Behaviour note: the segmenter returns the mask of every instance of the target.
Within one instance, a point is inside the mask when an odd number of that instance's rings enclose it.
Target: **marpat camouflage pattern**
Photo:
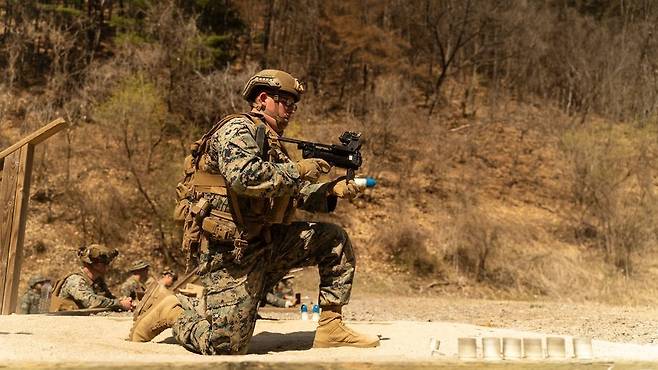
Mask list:
[[[90,285],[87,279],[78,274],[71,274],[64,282],[58,296],[61,298],[73,300],[80,309],[85,308],[121,308],[119,300],[114,297],[107,286],[104,280],[99,280],[95,281]]]
[[[41,295],[39,291],[30,287],[22,297],[20,302],[19,313],[24,314],[37,314],[41,313]]]
[[[269,243],[257,234],[270,223],[271,209],[277,198],[289,196],[292,206],[315,212],[332,212],[336,205],[336,197],[328,195],[329,184],[312,184],[300,180],[296,167],[274,136],[274,132],[268,127],[269,148],[265,158],[261,158],[255,136],[256,126],[247,117],[233,119],[225,124],[211,139],[206,171],[222,174],[233,191],[237,192],[237,200],[249,237],[249,243],[239,261],[233,256],[233,244],[206,239],[207,250],[201,256],[201,279],[206,289],[206,312],[203,316],[193,309],[186,309],[173,326],[174,338],[189,350],[204,354],[245,354],[254,329],[259,301],[293,268],[318,265],[320,274],[320,305],[345,305],[349,300],[354,273],[355,261],[351,243],[347,234],[341,227],[328,223],[294,222],[289,224],[274,223],[269,227],[271,238]]]

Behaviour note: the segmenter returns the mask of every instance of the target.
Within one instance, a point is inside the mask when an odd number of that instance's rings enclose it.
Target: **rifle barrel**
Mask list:
[[[336,146],[332,145],[307,141],[295,139],[284,137],[279,137],[278,140],[281,141],[286,142],[293,143],[298,145],[298,148],[313,147],[330,149]]]
[[[298,144],[302,144],[309,143],[301,140],[284,137],[279,137],[278,140],[280,141],[292,143]]]

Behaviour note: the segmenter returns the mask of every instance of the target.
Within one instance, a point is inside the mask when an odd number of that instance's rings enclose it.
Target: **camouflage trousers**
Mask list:
[[[177,341],[190,351],[203,354],[242,354],[246,352],[254,330],[259,302],[292,268],[318,265],[320,278],[319,301],[320,306],[348,304],[354,275],[355,261],[352,245],[346,232],[339,226],[327,223],[296,222],[289,225],[273,225],[272,230],[272,243],[248,248],[241,263],[229,262],[226,253],[210,248],[202,257],[202,263],[209,263],[210,267],[200,277],[206,288],[206,309],[204,317],[195,310],[184,307],[185,312],[173,326],[173,333]]]

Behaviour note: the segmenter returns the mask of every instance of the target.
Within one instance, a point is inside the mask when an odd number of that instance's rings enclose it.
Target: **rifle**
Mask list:
[[[355,170],[359,169],[362,163],[362,157],[360,152],[361,144],[360,138],[362,134],[358,132],[346,131],[339,138],[340,144],[324,144],[283,137],[279,137],[279,141],[297,144],[297,148],[301,150],[303,159],[314,158],[323,159],[333,166],[343,168],[347,170],[346,181],[354,180]]]
[[[111,312],[115,309],[108,307],[102,308],[91,308],[79,309],[64,311],[49,312],[45,315],[52,316],[89,316],[95,314],[106,312]]]

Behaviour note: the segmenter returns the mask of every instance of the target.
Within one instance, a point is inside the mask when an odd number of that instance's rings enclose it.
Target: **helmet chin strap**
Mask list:
[[[281,117],[277,114],[276,117],[274,117],[277,123],[278,130],[275,131],[279,131],[276,133],[282,134],[283,132],[282,126],[283,127],[284,127],[288,124],[288,120],[285,119]]]
[[[274,121],[276,127],[272,127],[274,125],[269,122],[268,121],[268,125],[276,132],[280,135],[284,133],[283,132],[282,126],[283,128],[288,122],[287,120],[279,116],[278,112],[274,112],[270,113],[263,111],[260,113],[264,115]]]

